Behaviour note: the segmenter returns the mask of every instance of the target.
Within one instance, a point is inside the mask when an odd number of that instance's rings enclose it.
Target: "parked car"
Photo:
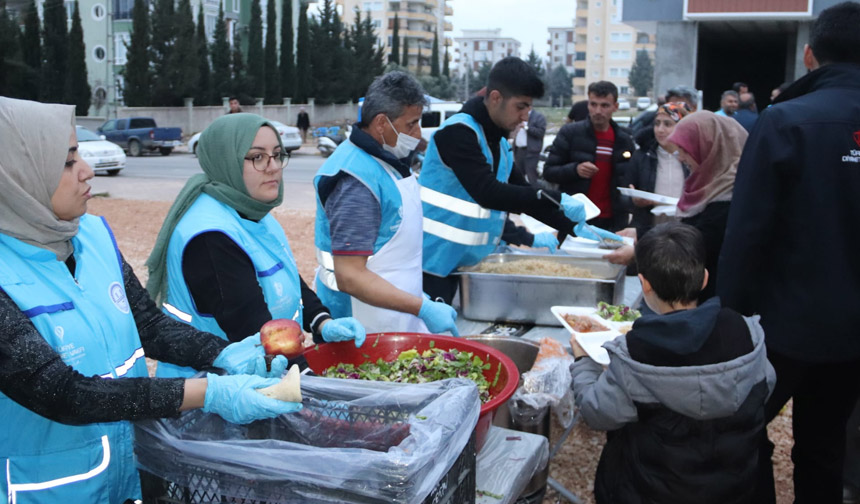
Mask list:
[[[162,155],[167,156],[172,152],[173,148],[181,144],[182,128],[174,127],[157,127],[155,120],[149,117],[134,117],[110,120],[101,125],[98,129],[98,133],[105,136],[107,140],[113,142],[128,151],[129,155],[136,157],[141,155],[145,150],[150,151],[158,150]]]
[[[459,112],[462,108],[462,103],[456,102],[448,102],[441,101],[437,102],[431,102],[422,114],[421,123],[421,134],[423,139],[429,142],[432,135],[445,120]]]
[[[636,103],[638,111],[639,110],[644,110],[650,106],[651,105],[651,101],[649,97],[639,97]]]
[[[621,110],[629,110],[631,107],[629,100],[625,98],[619,98],[617,102],[618,102],[618,109]]]
[[[277,130],[281,139],[284,149],[288,152],[299,149],[302,144],[302,140],[299,128],[286,125],[280,122],[270,120]],[[187,144],[189,151],[196,155],[197,144],[201,133],[196,133],[189,139]]]
[[[91,168],[96,173],[100,173],[104,172],[111,176],[117,175],[121,170],[125,168],[127,158],[122,148],[115,144],[104,139],[104,136],[100,136],[88,129],[81,126],[76,126],[76,135],[78,143],[78,151],[81,157]]]

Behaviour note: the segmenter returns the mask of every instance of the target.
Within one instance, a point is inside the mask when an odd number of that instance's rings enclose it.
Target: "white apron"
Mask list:
[[[420,186],[415,175],[397,180],[392,173],[393,168],[384,163],[380,163],[393,178],[401,196],[402,206],[402,220],[399,228],[393,237],[375,254],[369,257],[366,268],[401,290],[418,297],[423,297],[422,250],[423,250],[422,205],[420,197]],[[422,320],[411,314],[372,306],[352,297],[352,315],[363,324],[368,333],[381,332],[429,332]]]

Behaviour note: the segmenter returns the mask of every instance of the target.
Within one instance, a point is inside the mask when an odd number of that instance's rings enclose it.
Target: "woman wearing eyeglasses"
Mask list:
[[[150,274],[147,289],[167,313],[193,326],[234,342],[255,334],[265,322],[275,318],[294,319],[319,342],[353,340],[359,347],[365,340],[365,329],[351,317],[332,319],[328,310],[300,277],[285,234],[269,211],[281,204],[283,197],[282,175],[289,158],[274,127],[259,115],[243,113],[220,117],[201,134],[197,151],[203,173],[190,178],[169,211],[147,263]],[[160,363],[157,376],[186,376],[192,373],[191,369]]]

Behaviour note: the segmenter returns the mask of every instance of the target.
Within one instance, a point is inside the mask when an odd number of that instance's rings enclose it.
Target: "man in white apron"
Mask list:
[[[346,142],[341,144],[319,170],[314,180],[317,196],[315,239],[318,264],[316,283],[318,295],[335,317],[352,316],[358,319],[369,332],[450,332],[457,335],[455,310],[445,303],[431,301],[423,295],[422,276],[423,219],[419,185],[409,166],[409,157],[421,138],[420,119],[426,102],[423,89],[413,77],[401,72],[393,72],[375,79],[366,93],[359,122]]]

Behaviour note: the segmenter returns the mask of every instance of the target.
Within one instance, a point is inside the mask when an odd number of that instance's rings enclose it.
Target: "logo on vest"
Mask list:
[[[61,326],[56,326],[54,329],[55,336],[62,341],[64,337],[64,328]]]
[[[283,285],[279,282],[275,282],[273,285],[274,288],[276,293],[279,297],[283,295],[283,291],[284,291]]]
[[[113,282],[108,289],[108,293],[111,300],[117,309],[121,312],[127,314],[130,312],[129,304],[126,296],[121,284],[118,282]]]

